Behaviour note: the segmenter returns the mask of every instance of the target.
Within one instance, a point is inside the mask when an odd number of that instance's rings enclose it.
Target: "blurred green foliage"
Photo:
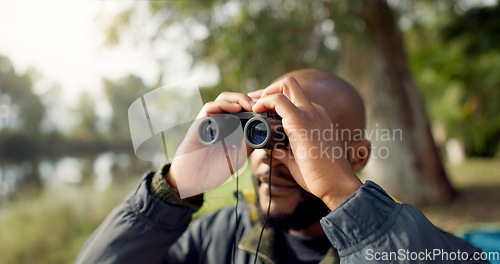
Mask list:
[[[339,34],[360,34],[367,26],[351,15],[357,7],[361,7],[362,1],[333,3],[317,0],[308,1],[288,0],[269,1],[259,0],[254,1],[240,0],[227,1],[214,0],[210,1],[164,1],[138,2],[115,17],[107,30],[107,43],[118,43],[126,33],[139,32],[140,36],[134,36],[138,42],[144,41],[152,45],[166,45],[175,40],[169,36],[168,29],[175,28],[183,32],[190,45],[187,50],[193,57],[193,65],[216,65],[221,79],[214,87],[202,87],[201,92],[205,101],[212,100],[223,90],[246,92],[264,87],[283,73],[298,68],[312,67],[341,74],[343,65],[339,55]],[[487,7],[464,7],[464,0],[444,1],[395,1],[392,6],[399,19],[404,35],[413,74],[426,102],[430,116],[434,123],[445,127],[447,137],[456,137],[464,140],[469,156],[492,156],[498,153],[500,133],[500,86],[499,5]],[[17,73],[8,58],[0,55],[0,155],[9,158],[23,159],[41,152],[45,154],[85,151],[98,151],[111,148],[130,149],[130,137],[126,112],[131,102],[150,89],[138,76],[129,75],[117,80],[103,79],[104,93],[112,111],[112,117],[103,121],[97,112],[95,96],[84,92],[74,110],[77,124],[71,132],[62,135],[56,130],[42,131],[49,105],[32,91],[36,78],[32,71],[22,74]],[[142,12],[148,12],[148,20],[156,29],[145,32],[130,28],[143,26],[134,24],[134,17]],[[158,57],[159,62],[170,63],[168,57]],[[148,7],[134,9],[136,4]]]
[[[25,263],[71,263],[75,258],[87,239],[113,207],[137,184],[137,180],[133,181],[115,183],[113,187],[103,192],[98,193],[90,186],[69,187],[64,190],[33,195],[29,191],[25,191],[19,200],[2,206],[2,213],[0,217],[0,240],[3,244],[0,248],[0,264]]]
[[[27,72],[23,74],[17,73],[11,61],[6,57],[0,55],[0,156],[21,159],[31,157],[35,149],[39,149],[40,141],[39,136],[41,132],[40,126],[45,114],[45,106],[37,95],[33,93],[33,72]]]
[[[2,106],[1,112],[2,117],[9,115],[16,115],[18,118],[13,119],[11,124],[0,124],[2,127],[9,125],[16,131],[23,131],[23,133],[31,135],[38,133],[40,130],[40,124],[43,119],[45,111],[45,107],[38,96],[33,93],[33,73],[29,71],[23,74],[17,73],[10,60],[6,57],[0,55],[0,103]]]
[[[139,77],[133,75],[129,75],[117,80],[104,79],[103,81],[105,94],[112,110],[112,116],[110,120],[110,126],[108,134],[106,135],[109,141],[130,145],[131,138],[130,133],[128,119],[128,109],[132,102],[146,93],[147,93],[150,88],[145,85]]]
[[[74,110],[81,120],[80,123],[73,128],[73,136],[77,138],[83,139],[87,139],[91,141],[95,141],[99,139],[99,135],[97,126],[98,118],[95,108],[96,107],[95,102],[91,95],[85,91],[80,94],[80,99],[77,108]]]
[[[412,27],[406,31],[406,39],[411,65],[415,78],[428,106],[428,110],[433,121],[444,126],[448,137],[462,138],[469,156],[492,156],[499,152],[500,132],[500,75],[500,45],[500,5],[489,7],[476,7],[460,14],[457,13],[456,6],[450,5],[440,5],[435,2],[429,2],[416,6],[417,10],[429,10],[425,15],[433,17],[431,19],[415,16]]]
[[[323,1],[318,0],[308,1],[205,1],[201,2],[177,1],[157,1],[149,2],[150,21],[154,21],[156,29],[152,35],[145,35],[139,30],[132,30],[141,34],[139,38],[161,46],[173,40],[165,32],[172,27],[180,28],[192,44],[189,48],[189,53],[194,57],[193,66],[204,64],[217,65],[222,81],[209,91],[202,92],[205,97],[212,100],[222,91],[236,91],[247,92],[267,86],[270,82],[289,70],[307,67],[314,67],[336,72],[339,61],[335,48],[334,25]],[[132,7],[117,16],[113,23],[107,29],[108,43],[115,43],[120,40],[120,36],[135,26],[130,23],[139,12],[130,12],[137,9]],[[205,36],[199,36],[194,28],[202,28],[209,33]],[[158,58],[167,62],[169,58]]]
[[[169,28],[180,27],[192,44],[189,51],[194,58],[193,67],[201,63],[217,65],[222,80],[214,87],[202,89],[202,94],[209,99],[213,99],[223,90],[248,92],[265,86],[283,73],[298,68],[313,67],[332,72],[341,72],[342,66],[338,52],[339,40],[336,34],[351,34],[355,37],[365,30],[367,26],[351,14],[363,6],[363,1],[345,2],[339,1],[334,4],[318,0],[308,1],[285,0],[273,1],[222,1],[215,0],[199,2],[155,1],[149,3],[149,14],[156,29],[152,35],[140,35],[141,40],[157,45],[165,45],[171,40],[166,33]],[[492,156],[498,152],[500,133],[499,85],[500,75],[496,74],[500,66],[498,46],[499,30],[499,7],[470,6],[469,2],[458,0],[444,1],[393,1],[392,6],[399,19],[408,48],[407,52],[416,81],[422,93],[432,120],[446,129],[446,138],[457,137],[464,142],[469,155]],[[139,14],[133,6],[117,16],[107,31],[109,43],[118,43],[125,32],[132,32],[134,16]],[[205,37],[196,36],[196,27],[203,27],[207,32]],[[161,61],[169,58],[157,58]]]
[[[44,113],[51,105],[46,104],[41,96],[34,93],[33,88],[34,77],[28,73],[21,75],[17,74],[8,57],[0,56],[0,157],[4,160],[19,161],[35,159],[40,156],[49,157],[69,155],[96,154],[100,152],[114,150],[132,153],[127,111],[131,103],[149,90],[139,77],[131,75],[115,80],[103,79],[104,88],[106,99],[111,107],[112,115],[107,122],[108,130],[98,129],[98,123],[102,121],[97,112],[95,97],[85,91],[80,94],[78,103],[74,108],[70,109],[73,116],[77,121],[75,126],[68,132],[63,132],[56,129],[43,130],[43,122],[48,120]],[[50,98],[49,103],[58,98]]]

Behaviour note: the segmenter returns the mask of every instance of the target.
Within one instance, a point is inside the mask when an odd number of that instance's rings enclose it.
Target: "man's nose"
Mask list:
[[[265,163],[269,165],[271,160],[271,151],[270,149],[266,149],[265,151],[265,155],[263,155],[262,160]],[[272,166],[275,167],[279,166],[284,164],[282,160],[273,155],[272,160]]]

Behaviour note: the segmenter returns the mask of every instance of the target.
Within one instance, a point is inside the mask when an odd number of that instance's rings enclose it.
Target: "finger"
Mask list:
[[[246,111],[251,111],[252,107],[255,103],[253,99],[249,96],[245,94],[232,92],[223,92],[217,97],[216,102],[221,100],[224,101],[228,101],[233,103],[237,103],[243,107]]]
[[[269,112],[269,110],[274,111],[280,116],[284,119],[288,117],[298,116],[301,112],[285,95],[278,93],[280,94],[273,94],[263,97],[261,97],[253,107],[252,110],[257,113],[264,112]]]
[[[241,111],[242,107],[239,103],[233,102],[226,100],[219,99],[218,101],[209,102],[205,104],[204,109],[207,116],[211,114],[226,113],[236,113]]]
[[[285,95],[291,102],[298,106],[312,106],[310,100],[307,96],[302,88],[295,78],[290,76],[283,79],[282,81],[276,82],[265,88],[260,97],[264,97],[268,95],[273,94],[281,93]]]
[[[263,89],[259,89],[261,90],[254,91],[247,94],[250,98],[255,99],[259,99],[261,97],[262,93],[265,90]]]

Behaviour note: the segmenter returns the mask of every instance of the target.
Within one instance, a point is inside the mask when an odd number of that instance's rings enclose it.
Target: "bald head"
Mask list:
[[[311,101],[324,107],[328,112],[333,123],[338,125],[340,128],[353,130],[360,129],[364,132],[365,124],[365,110],[363,100],[353,87],[341,78],[328,73],[313,69],[302,69],[287,73],[279,78],[279,80],[291,76],[295,78],[304,90],[306,94]]]

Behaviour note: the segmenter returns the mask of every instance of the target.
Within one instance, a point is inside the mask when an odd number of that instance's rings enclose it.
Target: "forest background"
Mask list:
[[[367,1],[306,1],[292,0],[274,1],[203,1],[101,2],[95,1],[67,3],[44,1],[1,2],[0,53],[0,243],[0,263],[67,263],[75,258],[86,239],[115,205],[135,187],[144,172],[156,169],[155,164],[136,159],[132,146],[127,113],[129,105],[142,95],[164,84],[195,75],[204,102],[212,100],[223,90],[247,92],[264,87],[283,73],[297,68],[315,68],[341,75],[356,86],[368,104],[369,127],[379,123],[388,128],[404,128],[405,143],[390,147],[396,153],[404,153],[420,167],[396,166],[403,155],[394,155],[383,167],[393,169],[389,172],[372,165],[370,172],[359,176],[378,180],[397,200],[417,204],[436,225],[450,232],[459,232],[464,225],[498,221],[500,214],[497,204],[500,199],[500,44],[500,6],[497,1],[452,0],[444,1],[373,0]],[[231,204],[235,184],[229,183],[210,192],[200,215]],[[22,59],[30,50],[65,69]],[[248,171],[243,174],[243,189],[252,192]],[[80,23],[100,34],[90,35],[78,31]],[[380,104],[386,99],[395,102],[387,106]],[[410,119],[414,126],[404,127]],[[83,56],[95,58],[87,61]]]

